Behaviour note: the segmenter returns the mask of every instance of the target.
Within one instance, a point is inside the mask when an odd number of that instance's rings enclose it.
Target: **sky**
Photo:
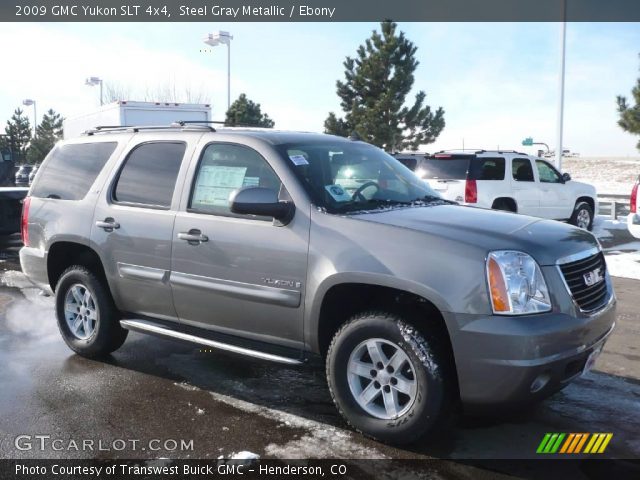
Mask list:
[[[212,105],[212,118],[223,120],[227,101],[227,47],[208,48],[201,40],[206,33],[224,29],[233,35],[231,50],[231,101],[243,92],[275,120],[277,128],[322,132],[324,121],[330,111],[341,113],[335,87],[336,80],[345,78],[342,62],[380,25],[370,23],[51,23],[3,24],[0,34],[4,73],[0,75],[0,124],[27,98],[36,99],[38,117],[51,107],[67,118],[91,111],[99,105],[99,88],[84,86],[85,77],[97,76],[114,85],[127,87],[130,101],[170,84],[180,93],[188,88],[203,95]],[[436,142],[420,149],[427,152],[456,148],[515,149],[534,153],[538,147],[521,147],[521,141],[527,136],[556,148],[560,61],[560,23],[399,23],[399,27],[418,48],[414,90],[407,101],[411,101],[417,91],[424,90],[431,108],[444,107],[446,126]],[[635,147],[638,139],[617,127],[616,94],[628,96],[640,73],[640,23],[571,23],[567,25],[564,131],[564,147],[585,156],[640,156]],[[32,119],[33,107],[24,107]]]

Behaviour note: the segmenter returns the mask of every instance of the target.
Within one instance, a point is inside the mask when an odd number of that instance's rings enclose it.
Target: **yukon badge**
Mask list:
[[[290,288],[301,289],[301,282],[290,280],[285,280],[277,279],[266,277],[262,277],[261,279],[263,283],[271,286],[285,288]]]
[[[583,278],[586,286],[592,286],[604,280],[604,276],[602,274],[601,267],[594,270],[583,275]]]

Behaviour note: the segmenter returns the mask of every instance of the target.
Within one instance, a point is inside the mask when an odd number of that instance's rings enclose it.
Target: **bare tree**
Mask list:
[[[146,102],[187,103],[210,103],[209,97],[202,88],[197,89],[190,85],[188,85],[179,90],[175,82],[166,82],[158,84],[153,87],[147,86],[142,90],[137,91],[127,85],[120,84],[115,82],[104,83],[104,89],[103,94],[105,103],[109,103],[117,101],[139,99]]]

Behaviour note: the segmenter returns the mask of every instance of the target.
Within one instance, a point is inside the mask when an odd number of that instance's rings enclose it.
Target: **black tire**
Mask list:
[[[496,200],[491,208],[495,210],[505,211],[509,212],[516,213],[516,212],[512,205],[506,200]]]
[[[412,443],[448,423],[456,403],[453,398],[455,375],[451,375],[451,371],[449,358],[443,350],[444,341],[437,334],[425,335],[398,315],[381,312],[371,312],[357,315],[339,329],[329,347],[326,364],[326,373],[331,394],[338,410],[347,423],[356,430],[374,439],[393,444],[405,444]],[[378,418],[363,408],[356,399],[351,389],[347,372],[350,358],[353,352],[357,352],[364,341],[374,338],[386,340],[403,351],[415,368],[416,394],[412,403],[407,402],[406,410],[400,410],[400,415],[394,418]],[[384,402],[378,396],[376,400]],[[369,382],[363,378],[363,383]]]
[[[572,215],[568,223],[581,228],[587,228],[585,229],[591,232],[593,228],[594,214],[593,208],[586,202],[577,202]],[[588,225],[585,227],[580,225],[580,221],[581,215],[587,215],[588,214],[589,218]]]
[[[119,321],[120,316],[111,296],[109,289],[97,276],[83,266],[75,265],[65,270],[58,281],[55,291],[55,299],[56,315],[59,329],[64,340],[71,350],[82,356],[93,358],[107,355],[118,349],[126,339],[128,331],[120,326]],[[71,327],[67,322],[65,315],[65,299],[70,292],[71,288],[78,285],[90,293],[92,300],[92,305],[96,312],[96,320],[93,332],[86,338],[81,338],[72,332]]]

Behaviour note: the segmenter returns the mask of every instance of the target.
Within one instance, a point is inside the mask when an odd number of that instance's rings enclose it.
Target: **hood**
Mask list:
[[[553,265],[560,258],[599,246],[596,238],[589,232],[561,222],[546,220],[518,214],[458,205],[438,205],[424,207],[402,208],[354,215],[354,218],[413,230],[457,242],[473,245],[487,251],[496,250],[517,250],[532,255],[540,265]]]

